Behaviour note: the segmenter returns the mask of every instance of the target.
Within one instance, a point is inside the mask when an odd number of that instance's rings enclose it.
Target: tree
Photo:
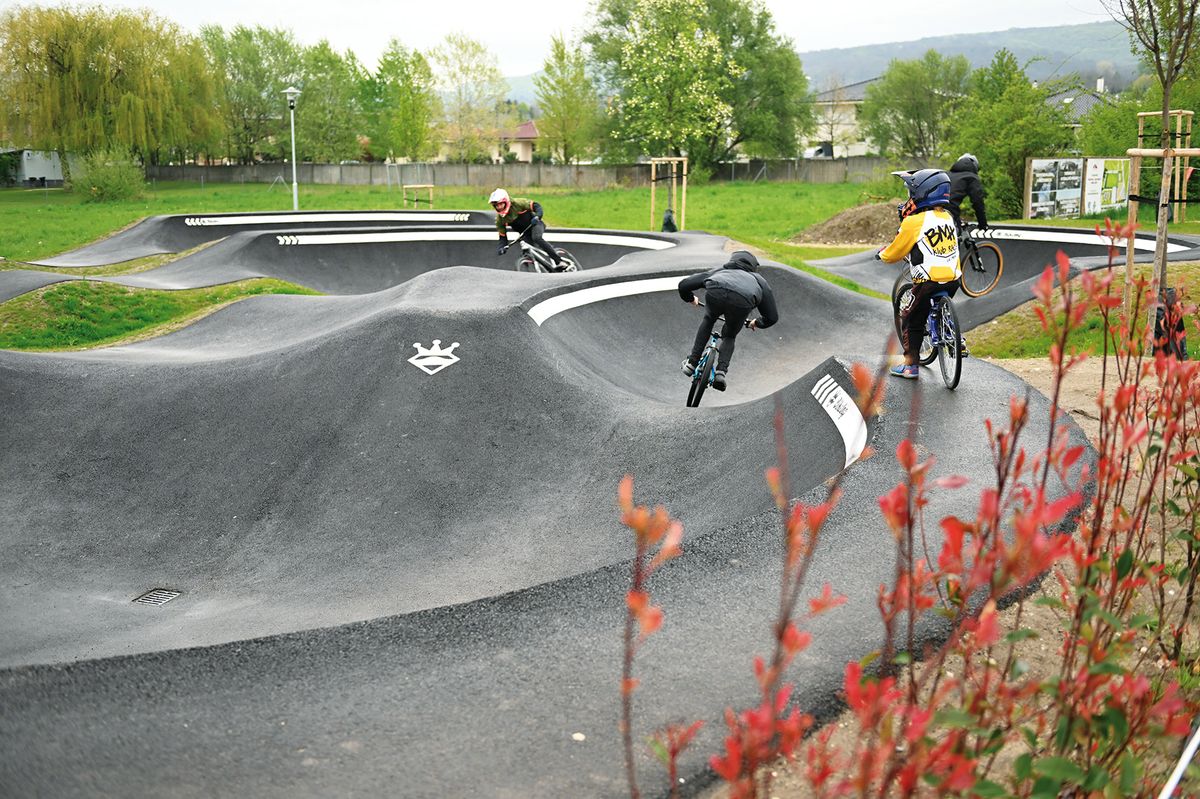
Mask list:
[[[628,49],[637,32],[635,20],[651,15],[664,19],[689,14],[695,29],[715,38],[714,52],[725,57],[708,66],[688,60],[669,64],[685,86],[690,79],[713,93],[726,112],[712,117],[704,131],[688,137],[677,149],[684,150],[703,168],[730,157],[737,151],[766,156],[795,155],[799,137],[813,130],[814,122],[807,81],[791,42],[775,33],[773,18],[758,0],[705,0],[684,4],[688,11],[675,8],[676,4],[635,0],[599,0],[594,28],[585,36],[594,69],[608,91],[624,98],[632,89],[630,67],[637,67],[639,75],[653,77],[656,64],[645,65],[629,59]],[[666,30],[656,49],[640,49],[641,57],[679,59],[687,51],[678,49],[671,32]],[[639,85],[652,95],[657,91],[652,80]],[[613,129],[620,132],[625,123],[618,113]],[[676,105],[669,99],[662,104],[673,114]],[[677,24],[673,35],[682,37],[684,30]],[[687,42],[695,55],[695,42]]]
[[[969,94],[956,113],[949,143],[951,155],[969,150],[980,159],[981,177],[987,189],[991,213],[999,217],[1020,217],[1023,212],[1023,193],[1026,159],[1035,156],[1051,156],[1066,152],[1072,142],[1072,134],[1061,106],[1048,104],[1045,99],[1058,88],[1047,84],[1035,86],[1010,51],[1003,49],[996,53],[991,63],[971,74]]]
[[[0,16],[0,104],[8,118],[5,127],[15,142],[58,152],[69,180],[69,153],[86,154],[100,150],[120,150],[144,160],[155,160],[164,153],[194,151],[214,141],[220,128],[211,87],[213,82],[199,43],[172,23],[150,13],[92,7],[84,8],[30,6],[13,8]]]
[[[1160,149],[1171,148],[1170,115],[1173,85],[1194,62],[1192,47],[1195,37],[1198,0],[1105,0],[1111,15],[1129,31],[1135,54],[1139,53],[1153,68],[1162,91]],[[1161,288],[1167,287],[1166,258],[1168,213],[1169,205],[1165,202],[1159,202],[1156,236],[1155,267],[1157,285]],[[1162,174],[1159,197],[1167,198],[1170,193],[1173,159],[1165,156],[1162,160]],[[1151,326],[1154,315],[1151,311]]]
[[[862,108],[865,133],[885,155],[933,161],[946,156],[946,139],[954,124],[955,117],[967,93],[970,74],[969,63],[965,56],[944,57],[932,49],[920,59],[906,61],[894,59],[879,80],[868,87]]]
[[[645,154],[667,153],[679,155],[688,150],[688,144],[717,134],[730,117],[733,108],[723,97],[731,91],[731,80],[741,69],[723,52],[716,34],[704,25],[705,9],[703,0],[637,0],[629,20],[628,37],[622,42],[615,69],[621,80],[620,91],[609,111],[618,121],[618,136]]]
[[[298,86],[302,92],[297,103],[296,115],[299,152],[317,162],[333,163],[358,157],[362,149],[358,139],[362,121],[358,91],[361,69],[352,53],[342,56],[335,52],[326,40],[322,40],[317,45],[305,49],[302,58],[302,68]]]
[[[218,91],[227,136],[226,153],[241,163],[253,163],[262,155],[280,158],[288,136],[289,122],[283,89],[300,82],[301,49],[289,31],[260,27],[237,26],[227,33],[219,26],[207,26],[201,29],[201,37],[219,76]]]
[[[481,43],[463,34],[452,33],[430,54],[438,86],[444,94],[443,136],[448,146],[450,160],[471,162],[486,159],[490,154],[489,143],[498,139],[507,117],[500,108],[507,92],[507,84],[501,73],[495,56]]]
[[[824,83],[825,89],[818,95],[821,111],[816,115],[815,128],[821,142],[828,143],[835,153],[837,148],[854,140],[851,131],[857,127],[857,121],[845,112],[847,96],[843,78],[835,73],[828,76]]]
[[[538,104],[540,108],[539,130],[562,163],[573,164],[593,150],[600,130],[600,101],[594,85],[587,74],[585,58],[581,49],[568,43],[560,36],[554,36],[551,43],[551,52],[544,63],[543,72],[534,79]]]
[[[436,154],[435,122],[441,109],[432,71],[426,58],[416,50],[409,50],[392,38],[381,57],[376,73],[363,81],[365,89],[363,104],[368,120],[366,124],[371,148],[374,153],[420,161]]]

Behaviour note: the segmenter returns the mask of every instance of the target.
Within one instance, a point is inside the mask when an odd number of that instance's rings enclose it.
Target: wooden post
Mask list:
[[[1023,218],[1028,219],[1032,218],[1031,217],[1032,174],[1032,158],[1026,158],[1025,167],[1025,184]]]
[[[1129,186],[1128,209],[1127,223],[1136,224],[1138,213],[1138,200],[1133,198],[1139,192],[1142,155],[1136,155],[1131,158],[1131,170]],[[1127,239],[1126,250],[1126,268],[1125,285],[1123,299],[1123,309],[1127,315],[1131,306],[1131,300],[1134,266],[1135,244],[1135,236],[1131,233]],[[1129,319],[1129,323],[1132,329],[1133,320]]]
[[[1180,196],[1180,171],[1176,166],[1172,173],[1172,189],[1171,193],[1173,198],[1171,219],[1174,223],[1179,221],[1181,204],[1177,201]],[[1175,116],[1176,127],[1175,136],[1171,144],[1171,148],[1181,148],[1183,145],[1182,140],[1182,113]]]
[[[678,161],[671,161],[671,195],[670,206],[673,211],[678,209]]]
[[[656,169],[657,163],[652,158],[651,163],[651,175],[650,179],[651,185],[650,212],[650,224],[649,231],[655,231],[655,206],[656,178],[657,180]]]
[[[686,229],[686,202],[687,186],[688,164],[688,159],[684,157],[683,162],[682,193],[682,200],[680,209],[680,220],[678,226],[681,231]]]

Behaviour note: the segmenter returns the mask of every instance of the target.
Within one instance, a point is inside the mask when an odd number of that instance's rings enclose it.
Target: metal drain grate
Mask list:
[[[132,601],[135,603],[156,606],[161,606],[174,599],[181,596],[182,592],[160,588],[151,590],[139,596]]]

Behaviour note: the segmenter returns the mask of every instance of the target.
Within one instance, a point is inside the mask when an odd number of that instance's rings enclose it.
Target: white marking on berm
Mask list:
[[[855,401],[830,375],[826,374],[814,386],[811,393],[833,421],[844,441],[846,455],[845,466],[847,467],[858,459],[865,447],[867,438],[867,428],[866,423]]]
[[[217,226],[308,223],[392,221],[421,222],[467,222],[470,214],[445,212],[366,212],[364,213],[324,213],[220,216],[200,217],[187,217],[184,221],[187,226]]]
[[[360,233],[301,234],[293,237],[292,244],[305,245],[325,245],[402,242],[407,241],[477,241],[496,242],[496,234],[494,229],[466,231],[399,231]],[[587,233],[546,233],[546,241],[565,243],[591,243],[629,246],[647,250],[662,250],[677,246],[671,241],[634,236]]]
[[[561,312],[585,305],[613,298],[649,293],[677,290],[678,285],[683,276],[673,276],[611,283],[582,289],[554,296],[535,305],[527,312],[537,325],[541,325],[544,321]]]
[[[413,343],[418,352],[407,361],[428,374],[432,375],[459,361],[459,357],[453,354],[453,350],[459,346],[459,342],[452,343],[449,347],[441,349],[441,339],[434,339],[430,348],[425,348],[419,343]]]
[[[991,228],[983,235],[975,237],[980,241],[995,240],[1012,240],[1087,244],[1107,247],[1112,239],[1092,232],[1063,232],[1056,230],[1035,231],[1031,230],[1019,230],[1003,228]],[[1135,249],[1153,251],[1155,247],[1155,240],[1135,237],[1134,245]],[[1167,252],[1176,252],[1192,249],[1183,245],[1167,242]],[[1115,240],[1115,245],[1122,250],[1126,247],[1126,239],[1120,238]]]

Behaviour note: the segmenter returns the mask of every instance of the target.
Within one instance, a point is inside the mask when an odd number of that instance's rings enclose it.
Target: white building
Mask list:
[[[42,187],[47,186],[60,187],[63,183],[63,173],[58,153],[25,149],[0,149],[0,153],[17,153],[16,172],[14,178],[17,185]]]

